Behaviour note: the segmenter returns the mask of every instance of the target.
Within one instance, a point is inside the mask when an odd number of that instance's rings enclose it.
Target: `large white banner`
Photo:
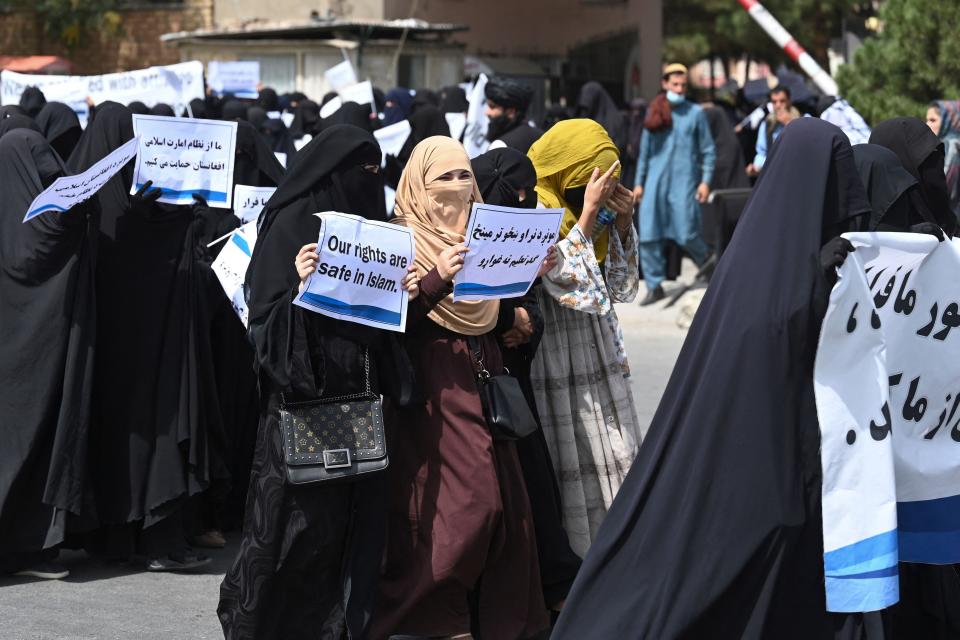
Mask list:
[[[469,249],[462,268],[454,278],[454,300],[483,300],[523,296],[533,283],[550,246],[556,243],[564,209],[537,209],[515,208],[475,203],[468,224],[465,243]]]
[[[135,137],[113,151],[80,174],[58,178],[46,189],[35,198],[29,207],[23,221],[25,222],[48,211],[57,211],[62,213],[93,196],[137,154],[139,138]]]
[[[42,90],[47,100],[66,103],[74,109],[84,126],[88,116],[87,97],[92,98],[95,104],[110,100],[125,104],[135,101],[141,101],[150,106],[160,103],[170,104],[178,114],[185,109],[190,100],[204,97],[203,64],[197,61],[182,63],[123,72],[92,76],[81,76],[26,74],[7,71],[0,72],[0,105],[18,104],[22,93],[28,86],[36,86]]]
[[[371,221],[355,215],[333,212],[317,214],[322,221],[317,250],[319,257],[316,270],[309,278],[303,290],[294,300],[294,304],[327,316],[378,328],[401,332],[405,330],[408,294],[401,284],[413,262],[414,246],[412,231],[405,227],[377,221]]]
[[[897,561],[946,565],[960,561],[960,328],[960,292],[960,240],[939,242],[931,235],[892,233],[847,234],[856,249],[843,264],[822,327],[815,368],[814,383],[821,438],[824,556],[828,610],[842,612],[871,611],[890,606],[899,599]]]
[[[201,195],[211,207],[230,208],[233,194],[233,173],[235,157],[237,122],[133,114],[133,132],[141,137],[131,193],[134,193],[148,181],[153,181],[153,186],[162,190],[161,202],[172,204],[192,204],[194,194]]]

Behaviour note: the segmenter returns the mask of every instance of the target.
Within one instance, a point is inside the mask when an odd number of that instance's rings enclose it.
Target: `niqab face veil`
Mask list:
[[[414,232],[416,248],[415,264],[421,277],[436,265],[443,250],[464,241],[471,203],[483,202],[472,173],[469,179],[439,179],[447,173],[464,171],[471,172],[470,161],[462,145],[449,137],[433,136],[422,141],[414,148],[398,185],[395,204],[396,223],[411,228]],[[442,301],[429,313],[429,317],[440,326],[464,335],[483,335],[495,326],[499,309],[498,301],[461,301],[454,303],[451,295]]]

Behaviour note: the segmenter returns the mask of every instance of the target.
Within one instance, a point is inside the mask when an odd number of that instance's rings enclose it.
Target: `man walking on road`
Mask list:
[[[664,70],[662,85],[664,91],[652,101],[644,124],[634,190],[635,200],[640,202],[640,260],[648,292],[640,305],[649,305],[665,297],[661,284],[665,276],[664,242],[671,239],[682,247],[698,266],[702,266],[708,258],[708,248],[700,234],[700,204],[706,201],[715,163],[715,148],[708,122],[702,108],[686,99],[687,68],[680,64],[670,64]]]

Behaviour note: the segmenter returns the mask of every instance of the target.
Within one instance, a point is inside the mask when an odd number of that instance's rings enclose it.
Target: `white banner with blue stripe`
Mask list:
[[[133,114],[133,131],[140,139],[131,194],[135,193],[148,181],[161,190],[159,202],[177,205],[190,205],[195,203],[195,196],[200,196],[210,207],[231,208],[233,192],[237,122]]]
[[[949,564],[960,562],[960,289],[960,240],[940,242],[931,235],[894,233],[846,233],[856,249],[839,270],[821,332],[814,377],[821,440],[824,558],[827,610],[838,612],[878,611],[899,601],[898,562]]]
[[[402,285],[414,258],[413,230],[393,224],[365,219],[359,216],[335,212],[315,213],[322,221],[316,252],[318,256],[316,268],[307,281],[306,285],[294,300],[294,304],[327,316],[378,328],[401,332],[405,331],[408,302],[408,293]]]
[[[564,209],[516,208],[474,203],[468,224],[465,243],[469,250],[465,256],[463,268],[455,277],[453,295],[455,300],[488,300],[523,296],[537,278],[537,274],[550,246],[556,243]],[[531,193],[526,197],[536,197]]]

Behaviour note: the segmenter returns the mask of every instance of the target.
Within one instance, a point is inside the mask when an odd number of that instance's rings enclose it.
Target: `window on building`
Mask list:
[[[426,63],[425,56],[421,54],[403,54],[399,56],[397,74],[398,86],[414,89],[426,87]]]
[[[266,87],[271,87],[281,94],[296,91],[296,55],[290,54],[248,55],[241,56],[242,60],[260,61],[260,72],[261,84]]]

